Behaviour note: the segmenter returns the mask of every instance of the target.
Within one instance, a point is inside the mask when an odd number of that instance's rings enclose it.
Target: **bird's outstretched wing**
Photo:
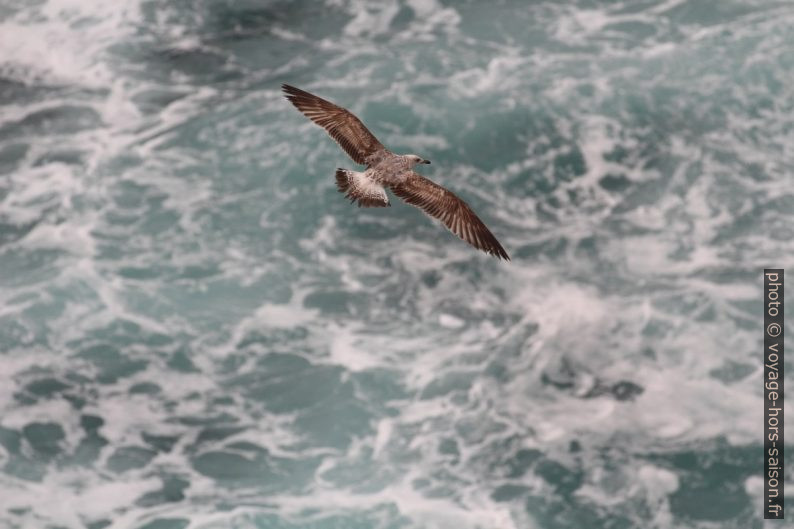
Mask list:
[[[492,233],[465,202],[451,192],[416,173],[412,172],[409,178],[404,182],[390,187],[392,191],[406,202],[419,208],[429,215],[440,220],[451,231],[456,235],[473,246],[498,258],[510,260],[507,253]]]
[[[283,84],[282,88],[286,97],[297,109],[314,122],[323,127],[356,163],[366,164],[366,158],[373,153],[385,148],[353,113],[324,99],[290,85]]]

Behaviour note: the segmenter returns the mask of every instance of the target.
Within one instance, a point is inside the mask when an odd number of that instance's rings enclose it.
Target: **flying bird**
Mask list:
[[[498,258],[510,260],[507,253],[492,233],[465,202],[450,191],[412,170],[418,164],[430,164],[430,161],[414,154],[398,155],[386,149],[355,115],[346,109],[310,93],[283,83],[282,89],[287,99],[303,114],[326,131],[356,163],[368,166],[364,172],[338,168],[335,175],[338,190],[361,207],[380,207],[391,206],[385,190],[387,188],[406,202],[423,210],[426,214],[439,220],[453,233],[474,247]]]

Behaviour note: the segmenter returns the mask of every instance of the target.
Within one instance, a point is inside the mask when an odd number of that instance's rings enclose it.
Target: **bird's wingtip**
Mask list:
[[[506,261],[511,261],[511,259],[505,250],[500,246],[500,247],[494,249],[490,252],[492,256],[496,257],[498,259]]]
[[[281,90],[285,93],[289,94],[293,94],[300,90],[295,87],[286,83],[282,83],[281,86]]]

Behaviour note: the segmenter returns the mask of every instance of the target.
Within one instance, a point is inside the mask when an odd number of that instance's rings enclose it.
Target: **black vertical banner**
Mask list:
[[[784,378],[784,269],[764,269],[764,400],[765,404],[764,425],[764,519],[784,519],[784,514],[784,386],[783,382]]]

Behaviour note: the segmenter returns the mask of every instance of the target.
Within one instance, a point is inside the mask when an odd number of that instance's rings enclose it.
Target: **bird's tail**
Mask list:
[[[345,170],[347,169],[338,168],[336,171],[335,176],[339,192],[347,192],[350,187],[350,174],[352,171]]]
[[[371,181],[365,177],[364,173],[338,168],[335,175],[338,191],[342,193],[353,202],[358,202],[359,207],[384,207],[390,205],[388,198],[382,186]]]

